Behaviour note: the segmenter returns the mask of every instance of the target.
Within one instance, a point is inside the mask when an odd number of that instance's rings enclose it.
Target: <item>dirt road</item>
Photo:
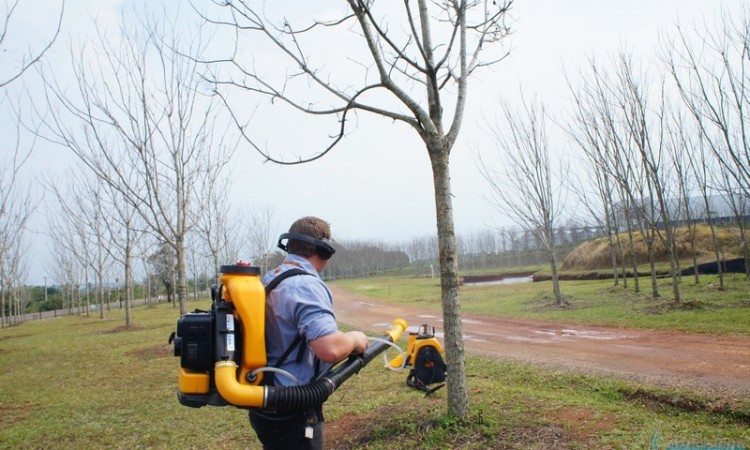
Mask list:
[[[464,313],[462,318],[466,352],[504,359],[523,361],[568,370],[599,374],[667,386],[684,387],[727,399],[750,399],[750,337],[721,337],[680,333],[583,326],[510,319]],[[376,333],[389,328],[394,317],[403,317],[413,329],[423,323],[434,325],[438,331],[443,327],[440,311],[423,308],[386,303],[353,295],[333,285],[337,319],[356,328]]]

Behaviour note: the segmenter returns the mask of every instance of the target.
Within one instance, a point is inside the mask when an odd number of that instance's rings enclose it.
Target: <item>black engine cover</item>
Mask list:
[[[177,336],[174,343],[174,356],[180,356],[181,367],[195,371],[206,372],[212,370],[214,362],[212,355],[212,335],[213,321],[212,314],[208,312],[196,312],[186,314],[179,319],[177,325]]]

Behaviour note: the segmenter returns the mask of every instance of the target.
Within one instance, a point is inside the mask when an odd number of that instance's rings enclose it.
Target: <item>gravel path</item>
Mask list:
[[[744,336],[731,337],[573,325],[514,319],[463,313],[462,318],[465,348],[468,352],[499,358],[533,363],[559,369],[598,374],[664,386],[685,388],[704,393],[725,401],[750,399],[750,337]],[[394,317],[406,319],[412,329],[426,322],[438,330],[442,328],[441,311],[409,305],[397,305],[354,295],[336,286],[332,286],[338,320],[351,326],[375,334],[389,328]]]

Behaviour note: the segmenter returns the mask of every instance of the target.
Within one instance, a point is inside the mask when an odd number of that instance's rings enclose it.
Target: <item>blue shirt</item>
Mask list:
[[[310,275],[297,275],[285,279],[273,289],[266,299],[266,336],[267,366],[275,366],[282,355],[293,342],[298,334],[308,342],[333,334],[338,330],[333,309],[333,295],[310,262],[301,256],[289,254],[281,265],[263,275],[262,282],[265,286],[281,273],[294,268],[301,268]],[[293,374],[302,385],[309,383],[315,376],[315,356],[310,346],[306,344],[301,362],[297,362],[299,346],[296,346],[279,368]],[[282,374],[275,374],[274,385],[285,386],[295,385],[294,381]],[[320,361],[319,373],[324,372],[331,365]]]

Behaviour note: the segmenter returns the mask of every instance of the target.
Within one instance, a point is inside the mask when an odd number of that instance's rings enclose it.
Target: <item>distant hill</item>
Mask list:
[[[584,270],[607,269],[611,267],[611,261],[607,238],[598,238],[581,244],[564,259],[561,270]],[[730,259],[742,257],[738,227],[722,227],[716,229],[723,252],[723,259]],[[710,228],[705,225],[697,225],[696,230],[696,246],[698,250],[698,263],[715,261],[715,250]],[[680,227],[675,230],[679,259],[686,260],[692,259],[690,238],[687,227]],[[640,233],[634,233],[635,249],[640,264],[647,262],[647,247]],[[667,256],[665,248],[657,237],[654,245],[657,261],[667,261]],[[629,258],[630,254],[627,233],[621,233],[620,237],[626,257]]]

